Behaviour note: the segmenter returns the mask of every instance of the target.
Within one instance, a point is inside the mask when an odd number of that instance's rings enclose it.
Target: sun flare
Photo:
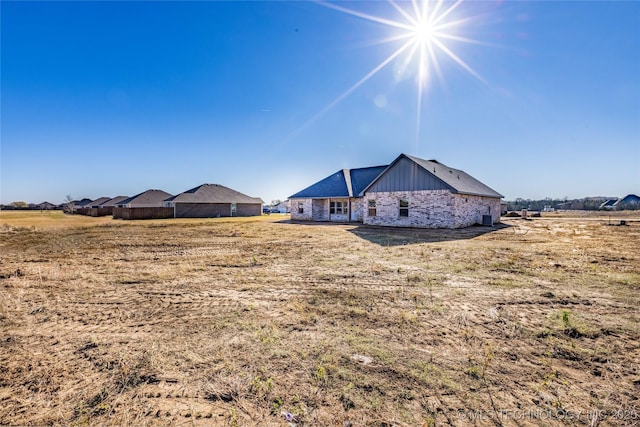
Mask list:
[[[397,82],[405,80],[411,76],[415,77],[417,89],[416,141],[419,137],[423,99],[435,76],[444,83],[441,61],[445,59],[452,61],[471,75],[484,83],[484,79],[455,52],[452,44],[462,43],[485,44],[460,34],[470,19],[463,16],[458,9],[464,0],[449,1],[441,0],[412,0],[408,2],[399,3],[393,0],[386,1],[395,10],[394,17],[389,18],[373,15],[356,10],[346,8],[335,3],[319,1],[321,5],[368,21],[380,24],[389,32],[377,43],[382,44],[393,43],[396,47],[382,62],[372,68],[369,72],[343,93],[311,120],[314,120],[323,115],[388,65],[394,63],[394,77]]]

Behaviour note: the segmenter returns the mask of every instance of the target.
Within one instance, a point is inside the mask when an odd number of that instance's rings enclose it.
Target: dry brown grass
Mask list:
[[[479,425],[621,425],[637,423],[640,409],[640,313],[640,223],[630,219],[627,226],[608,226],[606,219],[512,219],[493,229],[474,227],[463,230],[398,230],[350,225],[294,224],[275,216],[253,219],[128,222],[80,217],[16,218],[0,213],[0,425],[287,425],[286,413],[299,425],[467,425],[474,421]]]

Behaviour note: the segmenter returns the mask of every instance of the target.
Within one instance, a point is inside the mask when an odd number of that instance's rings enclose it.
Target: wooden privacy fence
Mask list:
[[[165,207],[142,207],[138,208],[113,208],[113,218],[116,219],[134,220],[141,219],[157,219],[174,218],[174,209]]]
[[[114,207],[101,207],[99,208],[88,208],[82,209],[85,211],[84,214],[89,216],[96,217],[112,215]]]

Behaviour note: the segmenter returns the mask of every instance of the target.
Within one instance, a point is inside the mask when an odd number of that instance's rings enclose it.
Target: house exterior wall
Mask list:
[[[238,203],[237,206],[236,216],[260,216],[262,213],[262,207],[261,203]]]
[[[368,208],[364,213],[364,224],[404,227],[439,228],[461,228],[482,222],[482,215],[491,214],[494,223],[499,222],[500,206],[500,200],[486,197],[455,194],[448,190],[424,190],[420,191],[366,192],[362,205],[368,205],[369,200],[376,200],[376,216],[369,216]],[[400,217],[399,201],[403,199],[409,202],[408,216]]]
[[[291,220],[312,220],[312,199],[291,199]],[[299,213],[299,207],[302,207],[304,213]]]
[[[175,203],[175,218],[206,218],[227,217],[231,216],[231,203]]]
[[[312,210],[311,214],[314,221],[329,221],[329,210],[328,199],[312,199]]]
[[[351,217],[351,221],[360,222],[364,221],[362,220],[364,215],[363,210],[364,205],[363,198],[351,198],[351,212],[350,210]]]
[[[351,220],[355,220],[353,215],[360,217],[360,222],[362,219],[362,201],[358,199],[351,199],[351,204],[350,213],[346,214],[330,214],[330,202],[349,202],[348,198],[325,198],[321,199],[291,199],[291,220],[298,220],[328,221],[337,222],[348,222],[351,213]],[[299,203],[302,203],[303,213],[299,214]],[[356,209],[355,213],[352,212]]]
[[[368,200],[376,200],[376,216],[369,216],[368,208],[364,215],[364,224],[404,227],[449,228],[455,228],[453,219],[455,208],[454,195],[448,190],[432,190],[430,191],[405,191],[383,192],[367,192],[364,197],[364,203],[368,204]],[[408,217],[400,217],[399,212],[399,203],[401,199],[409,201]]]
[[[496,198],[459,194],[455,194],[456,220],[456,224],[455,228],[467,227],[476,224],[482,224],[482,219],[483,215],[491,215],[492,219],[492,224],[500,223],[500,216],[501,212],[500,199]]]

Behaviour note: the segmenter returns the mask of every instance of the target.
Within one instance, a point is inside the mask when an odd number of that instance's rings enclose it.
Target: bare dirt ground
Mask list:
[[[504,218],[504,225],[453,230],[385,229],[358,225],[298,224],[274,215],[260,219],[175,220],[127,222],[52,214],[1,212],[0,217],[0,425],[254,425],[271,426],[596,425],[638,425],[640,421],[640,221],[626,216],[627,225],[619,226],[619,218],[566,218],[559,214],[530,220]]]

